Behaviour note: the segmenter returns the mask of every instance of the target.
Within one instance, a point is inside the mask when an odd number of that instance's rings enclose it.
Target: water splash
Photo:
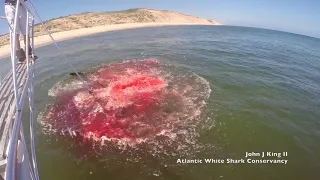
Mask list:
[[[111,142],[123,147],[128,146],[132,147],[143,144],[148,145],[148,149],[157,152],[165,153],[163,150],[169,147],[178,151],[185,149],[188,144],[196,145],[196,139],[199,134],[196,129],[201,123],[200,115],[205,104],[210,95],[211,90],[208,82],[194,73],[179,69],[162,63],[155,59],[149,59],[145,60],[130,60],[120,63],[103,66],[96,69],[87,75],[86,79],[94,89],[92,94],[89,94],[79,81],[66,81],[60,82],[49,91],[49,95],[53,96],[54,100],[41,115],[39,119],[45,132],[49,133],[75,137],[80,140],[90,140],[103,144]]]

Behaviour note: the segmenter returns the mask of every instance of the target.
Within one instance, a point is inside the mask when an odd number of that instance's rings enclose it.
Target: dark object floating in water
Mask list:
[[[71,76],[76,76],[78,75],[74,72],[68,74]],[[84,75],[84,73],[80,72],[77,73],[80,75]]]

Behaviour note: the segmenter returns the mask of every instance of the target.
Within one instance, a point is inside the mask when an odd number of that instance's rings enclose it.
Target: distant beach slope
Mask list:
[[[202,24],[221,25],[220,23],[214,20],[209,20],[193,16],[181,14],[181,13],[165,10],[161,10],[143,9],[139,8],[137,9],[130,9],[122,11],[95,13],[89,12],[80,14],[65,16],[67,17],[61,17],[47,21],[45,23],[51,33],[54,33],[78,29],[89,28],[99,26],[120,24],[135,23],[155,23],[182,24]],[[45,31],[38,23],[35,27],[35,36],[45,35]],[[0,37],[0,46],[3,46],[9,44],[9,35],[7,34]]]

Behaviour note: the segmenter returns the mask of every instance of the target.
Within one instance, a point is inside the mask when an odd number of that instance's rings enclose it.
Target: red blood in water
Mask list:
[[[135,140],[138,138],[147,138],[156,134],[163,130],[163,118],[159,118],[161,115],[161,103],[163,99],[163,89],[167,86],[166,82],[149,68],[154,62],[146,60],[145,64],[126,68],[124,64],[119,64],[102,68],[97,72],[91,75],[89,78],[91,85],[95,88],[92,94],[89,94],[87,90],[77,89],[62,93],[56,97],[54,104],[49,110],[48,116],[46,123],[58,132],[62,132],[73,135],[77,134],[83,137],[99,140],[103,137],[115,139],[126,139]]]

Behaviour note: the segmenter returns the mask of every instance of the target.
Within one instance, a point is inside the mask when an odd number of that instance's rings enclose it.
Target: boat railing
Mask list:
[[[35,117],[34,106],[34,80],[35,74],[34,70],[35,66],[35,59],[34,52],[35,54],[34,41],[34,15],[24,0],[17,0],[15,9],[14,24],[13,29],[10,28],[10,49],[12,69],[12,76],[15,108],[14,117],[14,121],[10,124],[8,145],[6,152],[6,162],[4,178],[5,180],[30,179],[39,180],[35,149],[34,134],[34,121]],[[18,37],[16,36],[18,28],[19,15],[21,10],[26,10],[26,17],[21,17],[26,19],[26,46],[25,50],[26,64],[26,78],[20,95],[17,79],[17,69],[18,59],[16,56],[16,52],[17,46],[16,41]],[[23,128],[22,119],[26,117],[22,117],[23,108],[25,104],[25,99],[28,99],[29,104],[30,126],[30,139],[29,148],[27,145]],[[29,43],[32,49],[31,56],[29,54]],[[31,153],[29,157],[29,149]],[[30,38],[32,42],[29,42]]]
[[[14,122],[10,124],[8,145],[6,153],[6,164],[4,176],[6,180],[15,180],[19,179],[24,180],[39,180],[39,177],[35,150],[34,135],[34,127],[33,125],[35,117],[34,106],[34,90],[35,64],[36,55],[34,55],[35,51],[34,44],[34,25],[35,17],[37,17],[40,23],[51,40],[56,47],[58,51],[72,69],[77,76],[87,88],[90,93],[93,89],[81,77],[76,70],[69,59],[50,33],[47,27],[30,0],[26,1],[22,0],[17,0],[17,2],[15,10],[14,25],[13,29],[10,29],[10,42],[12,71],[8,73],[12,73],[13,89],[15,99],[14,100],[15,107]],[[16,67],[17,63],[16,51],[16,38],[19,13],[22,8],[27,11],[26,22],[26,52],[25,50],[26,58],[26,72],[27,76],[20,94],[19,89],[17,82],[17,71]],[[27,147],[23,130],[22,119],[22,113],[26,98],[28,98],[30,115],[30,146]],[[31,44],[32,52],[31,58],[29,55],[29,44]],[[28,149],[32,153],[29,157]],[[31,42],[28,41],[31,37]],[[28,2],[29,6],[25,3]]]

